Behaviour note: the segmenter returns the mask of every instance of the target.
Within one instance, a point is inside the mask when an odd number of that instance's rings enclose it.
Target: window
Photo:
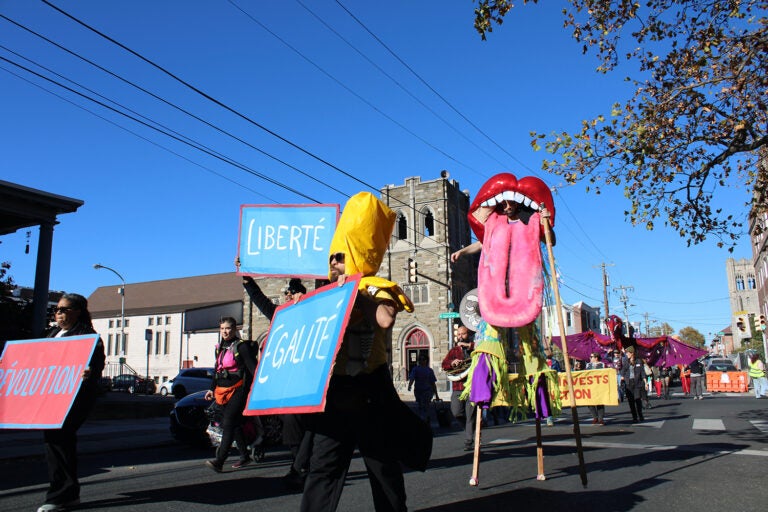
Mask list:
[[[434,217],[432,211],[426,210],[424,214],[424,230],[423,232],[424,236],[434,236]]]
[[[405,216],[402,212],[398,214],[397,221],[397,238],[400,240],[407,240],[407,221]]]
[[[120,328],[121,326],[121,321],[122,320],[118,319],[116,321],[116,327]]]
[[[742,275],[738,274],[736,276],[736,289],[741,291],[745,289],[744,277]]]
[[[165,325],[170,325],[171,323],[171,318],[170,316],[166,316],[165,319]]]
[[[111,328],[115,327],[114,326],[114,320],[110,319],[108,323],[108,327]]]
[[[112,354],[113,340],[113,334],[108,334],[106,352],[107,356],[108,355]]]
[[[154,319],[153,317],[149,317],[148,320],[148,325],[151,326],[154,324]]]
[[[127,354],[128,346],[128,333],[124,333],[123,336],[123,344],[121,353],[123,354]]]
[[[756,281],[754,275],[750,274],[747,276],[747,280],[748,288],[753,290],[756,289]]]
[[[164,341],[163,354],[169,354],[170,352],[170,332],[165,330],[164,335]]]
[[[161,337],[162,333],[160,331],[156,331],[158,332],[155,332],[155,337],[154,354],[157,355],[160,353]],[[159,316],[158,319],[160,318]]]
[[[157,316],[156,319],[156,325],[162,325],[162,318],[161,316]]]
[[[413,284],[409,285],[403,285],[403,290],[405,294],[409,297],[414,304],[425,304],[429,303],[429,288],[428,284]]]
[[[129,319],[126,318],[124,323],[126,328],[129,327]]]

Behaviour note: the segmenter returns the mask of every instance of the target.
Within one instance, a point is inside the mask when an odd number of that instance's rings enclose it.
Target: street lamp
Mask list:
[[[121,298],[121,355],[125,355],[125,342],[124,338],[125,334],[125,281],[123,277],[114,269],[97,263],[93,265],[93,268],[97,270],[100,269],[105,269],[110,271],[117,275],[122,282],[122,286],[119,291]]]

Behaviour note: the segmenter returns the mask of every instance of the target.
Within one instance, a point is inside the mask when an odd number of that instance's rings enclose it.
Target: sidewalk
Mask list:
[[[78,453],[96,453],[129,450],[174,443],[169,430],[169,421],[167,417],[156,417],[154,418],[106,420],[89,420],[78,430]],[[41,430],[0,430],[0,462],[23,458],[40,458],[44,457],[43,434]]]

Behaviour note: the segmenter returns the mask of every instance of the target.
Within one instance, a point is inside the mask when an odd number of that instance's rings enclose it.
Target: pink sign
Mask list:
[[[16,341],[8,341],[0,358],[0,428],[29,429],[49,429],[61,427],[72,405],[82,382],[82,374],[88,364],[99,337],[98,333],[91,335]]]

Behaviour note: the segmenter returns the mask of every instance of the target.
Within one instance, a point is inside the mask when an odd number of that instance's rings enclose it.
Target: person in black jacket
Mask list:
[[[284,414],[280,416],[282,423],[282,443],[289,448],[292,458],[292,463],[288,473],[283,478],[283,483],[288,487],[295,490],[302,489],[309,466],[309,460],[311,448],[311,433],[307,432],[303,419],[303,415],[295,414]],[[271,321],[277,308],[276,304],[264,294],[262,290],[251,276],[243,276],[243,285],[251,301],[263,315]],[[286,303],[297,303],[307,291],[300,278],[291,278],[284,292]],[[238,259],[236,265],[240,264]]]
[[[635,356],[635,348],[630,346],[625,349],[627,359],[622,363],[621,374],[622,380],[625,384],[626,397],[629,404],[634,423],[640,422],[644,421],[643,410],[643,400],[647,398],[645,383],[646,377],[645,375],[644,362]]]
[[[48,468],[49,486],[44,504],[38,508],[38,512],[54,512],[63,511],[80,503],[80,487],[77,475],[77,431],[89,414],[94,404],[98,390],[98,383],[105,365],[105,355],[103,343],[99,340],[89,362],[82,375],[83,381],[70,410],[61,428],[44,430],[45,455]],[[54,309],[56,324],[45,333],[46,338],[95,334],[86,298],[81,295],[72,293],[63,295]]]
[[[237,321],[231,317],[224,317],[220,323],[220,335],[221,339],[216,348],[215,374],[210,390],[203,396],[207,400],[214,400],[223,407],[222,414],[222,437],[220,445],[217,450],[215,459],[206,461],[206,465],[217,472],[221,472],[233,442],[237,443],[240,459],[231,466],[235,470],[248,465],[251,461],[243,428],[243,413],[252,379],[255,372],[256,356],[251,353],[250,343],[244,341],[239,338],[237,330]]]

